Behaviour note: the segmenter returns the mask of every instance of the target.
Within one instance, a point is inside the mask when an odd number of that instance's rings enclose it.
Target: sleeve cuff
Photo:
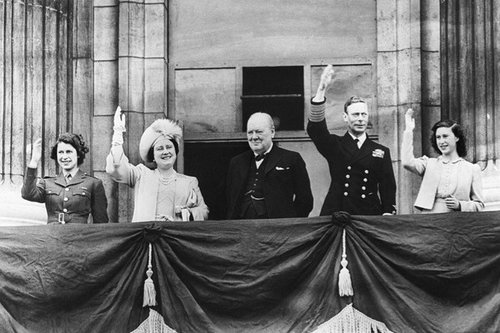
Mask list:
[[[37,168],[35,168],[27,167],[26,174],[28,176],[32,177],[36,177],[37,172]]]
[[[313,101],[314,97],[312,97],[311,100],[311,104],[314,105],[320,105],[325,104],[326,100],[326,96],[323,101],[317,102],[315,102]]]
[[[313,122],[320,122],[324,120],[325,118],[325,111],[326,107],[325,102],[326,102],[326,98],[321,102],[313,102],[311,98],[310,114],[309,119],[309,120]]]

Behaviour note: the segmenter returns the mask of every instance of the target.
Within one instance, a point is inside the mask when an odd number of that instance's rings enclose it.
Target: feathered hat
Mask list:
[[[168,119],[157,119],[145,130],[141,137],[139,147],[140,156],[145,162],[149,163],[153,162],[148,156],[150,150],[159,139],[164,138],[168,139],[172,141],[177,145],[177,150],[180,143],[182,136],[182,130],[180,126],[175,121]]]

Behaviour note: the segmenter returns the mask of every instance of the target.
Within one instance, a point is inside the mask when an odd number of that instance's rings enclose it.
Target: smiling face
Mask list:
[[[60,141],[57,145],[57,161],[60,167],[66,171],[70,172],[77,168],[78,157],[76,149],[72,145]]]
[[[348,106],[346,112],[344,112],[343,117],[348,126],[348,131],[352,134],[357,137],[365,133],[367,128],[369,115],[368,112],[367,104],[363,102],[358,102],[352,104]]]
[[[268,114],[262,113],[254,113],[249,119],[247,125],[247,137],[250,148],[257,154],[261,154],[266,152],[271,146],[275,133],[273,122],[272,118]]]
[[[457,143],[459,140],[455,135],[450,127],[439,127],[436,131],[435,138],[436,136],[436,144],[442,155],[448,156],[457,152]]]
[[[172,168],[176,160],[176,153],[174,145],[169,139],[165,138],[161,138],[154,144],[153,148],[153,152],[154,160],[158,168],[165,170]]]

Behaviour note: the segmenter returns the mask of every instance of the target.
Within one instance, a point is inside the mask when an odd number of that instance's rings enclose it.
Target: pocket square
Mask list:
[[[276,166],[275,169],[279,171],[288,170],[291,168],[289,167],[284,167]]]
[[[372,156],[374,157],[383,158],[384,156],[384,151],[380,149],[375,149],[374,151],[373,149]]]

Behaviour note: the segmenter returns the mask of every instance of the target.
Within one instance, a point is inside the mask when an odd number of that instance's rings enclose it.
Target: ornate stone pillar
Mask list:
[[[43,206],[23,200],[20,196],[20,189],[26,166],[32,153],[25,151],[25,147],[37,138],[43,138],[43,156],[39,170],[39,175],[55,174],[55,163],[49,157],[49,150],[57,134],[69,129],[72,120],[67,111],[70,107],[71,99],[68,88],[71,81],[71,67],[68,63],[68,55],[71,51],[68,31],[71,26],[71,11],[67,0],[50,1],[36,0],[0,0],[0,162],[1,183],[0,188],[0,222],[19,221],[35,222],[40,221],[46,222]]]

